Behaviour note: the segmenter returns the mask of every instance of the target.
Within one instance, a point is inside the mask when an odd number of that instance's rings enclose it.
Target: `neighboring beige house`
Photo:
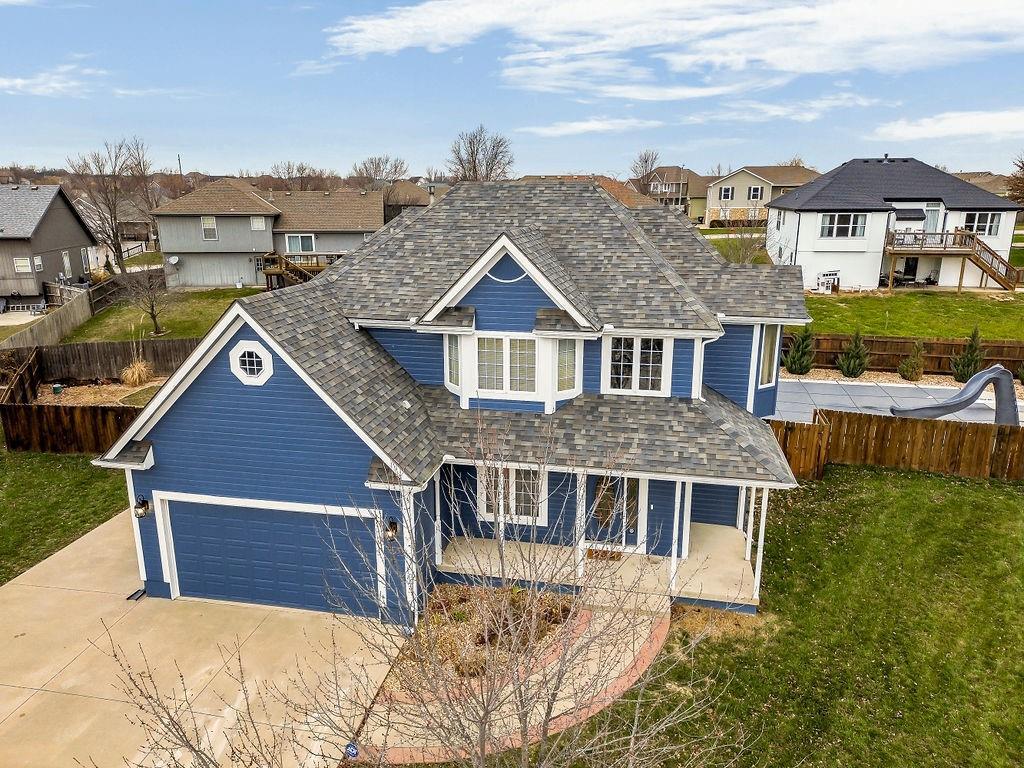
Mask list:
[[[645,185],[641,179],[637,178],[628,179],[627,186],[640,193],[654,199],[662,205],[680,210],[693,220],[699,220],[704,214],[706,196],[708,184],[716,177],[702,175],[680,166],[659,166],[652,173],[649,183]],[[645,186],[651,188],[645,193]]]
[[[815,179],[820,175],[817,171],[800,166],[778,165],[774,166],[745,166],[710,182],[707,187],[704,222],[711,225],[748,222],[764,222],[768,216],[765,204]]]

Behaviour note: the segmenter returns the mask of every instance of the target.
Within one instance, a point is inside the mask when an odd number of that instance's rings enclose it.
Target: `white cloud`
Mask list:
[[[564,121],[542,126],[529,126],[515,129],[519,132],[532,134],[544,137],[560,137],[592,133],[614,133],[660,127],[664,125],[663,121],[634,118],[621,118],[593,117],[588,119],[573,121]]]
[[[11,95],[27,95],[51,97],[60,97],[64,96],[83,97],[90,91],[90,79],[107,74],[104,70],[72,64],[64,64],[26,76],[0,76],[0,93]]]
[[[752,100],[737,100],[726,102],[723,109],[689,115],[682,121],[686,124],[700,124],[716,121],[745,122],[763,122],[769,120],[788,120],[798,122],[812,122],[819,119],[831,110],[842,108],[873,106],[879,104],[881,100],[847,92],[840,92],[811,99],[789,102],[768,102]]]
[[[625,99],[674,100],[716,95],[714,88],[736,94],[749,84],[775,84],[804,74],[837,74],[865,70],[896,73],[935,66],[938,56],[944,66],[1000,53],[1024,50],[1024,17],[1018,0],[987,0],[983,13],[961,0],[932,0],[924,22],[920,3],[885,0],[824,0],[815,4],[791,0],[723,0],[713,3],[649,0],[629,3],[618,0],[502,0],[424,0],[375,13],[349,16],[326,30],[328,49],[323,62],[419,49],[437,53],[474,43],[499,32],[512,38],[507,52],[500,56],[501,73],[507,84],[523,89]]]
[[[1024,107],[1002,110],[951,111],[917,119],[901,119],[878,126],[869,138],[888,141],[909,141],[929,139],[964,137],[1008,138],[1024,137]]]
[[[199,97],[203,94],[199,91],[193,89],[169,87],[125,88],[114,87],[112,93],[119,98],[127,98],[166,97],[179,100]]]

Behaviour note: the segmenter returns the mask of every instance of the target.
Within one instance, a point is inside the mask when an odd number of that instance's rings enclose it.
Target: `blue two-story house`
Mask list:
[[[232,306],[98,465],[124,469],[132,502],[140,579],[150,596],[211,598],[340,611],[383,619],[405,605],[413,614],[434,581],[482,578],[480,548],[540,542],[576,553],[582,570],[587,552],[603,549],[656,564],[663,578],[654,585],[674,598],[753,611],[758,603],[768,492],[797,484],[764,416],[775,410],[781,327],[807,322],[799,268],[729,264],[677,213],[662,207],[628,208],[594,182],[538,181],[461,184],[430,208],[401,215],[348,258],[307,284],[243,299]]]

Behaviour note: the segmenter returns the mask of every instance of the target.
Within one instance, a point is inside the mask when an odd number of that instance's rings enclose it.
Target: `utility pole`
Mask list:
[[[180,153],[177,153],[177,159],[179,170],[179,176],[184,184],[184,177],[182,169],[181,158]]]

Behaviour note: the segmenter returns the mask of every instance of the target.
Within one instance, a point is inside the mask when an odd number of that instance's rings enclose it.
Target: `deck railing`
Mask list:
[[[952,232],[891,231],[886,236],[886,248],[889,252],[905,254],[915,250],[925,253],[934,253],[938,251],[949,252],[953,255],[963,255],[999,282],[1003,287],[1011,290],[1021,283],[1024,271],[1013,266],[989,246],[976,232],[958,229]]]

